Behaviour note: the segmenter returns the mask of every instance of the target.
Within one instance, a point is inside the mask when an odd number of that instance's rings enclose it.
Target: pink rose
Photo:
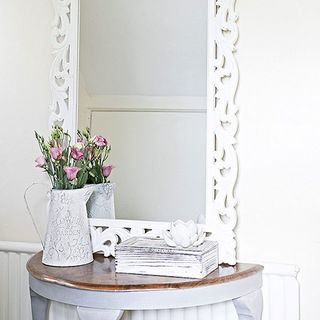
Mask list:
[[[84,154],[80,149],[76,147],[72,147],[71,150],[71,157],[76,160],[81,160],[83,158]]]
[[[114,167],[111,165],[103,165],[102,168],[103,175],[106,177],[108,177],[111,173]]]
[[[55,160],[60,160],[62,157],[62,148],[60,147],[52,147],[50,150],[51,157]]]
[[[43,168],[45,166],[46,162],[45,158],[44,156],[40,156],[35,159],[36,165],[36,167]]]
[[[106,146],[108,142],[107,141],[105,138],[99,135],[95,135],[92,140],[97,146],[101,147]]]
[[[72,166],[70,167],[64,167],[64,170],[67,175],[67,179],[70,181],[74,181],[72,180],[76,179],[77,174],[81,169],[77,167]]]

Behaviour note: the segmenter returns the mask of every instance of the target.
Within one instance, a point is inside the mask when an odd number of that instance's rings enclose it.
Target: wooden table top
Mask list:
[[[247,264],[239,263],[234,266],[222,265],[206,277],[202,279],[197,279],[155,276],[115,273],[114,258],[106,258],[101,255],[94,255],[94,261],[86,265],[74,267],[53,267],[47,266],[42,263],[42,251],[30,258],[27,264],[27,270],[33,277],[39,280],[68,287],[86,290],[103,291],[126,291],[149,290],[174,289],[181,289],[220,284],[249,277],[257,273],[262,272],[263,267],[255,264]]]

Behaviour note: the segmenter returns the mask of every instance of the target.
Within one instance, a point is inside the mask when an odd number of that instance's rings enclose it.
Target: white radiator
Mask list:
[[[299,284],[297,280],[297,275],[299,270],[296,266],[290,265],[279,264],[261,263],[265,266],[263,280],[263,289],[262,287],[263,295],[263,320],[299,320],[300,316],[299,295]]]
[[[40,244],[11,242],[4,242],[0,241],[0,320],[31,320],[31,312],[28,283],[28,274],[26,268],[26,263],[33,253],[41,250]]]
[[[27,261],[33,253],[41,250],[40,244],[11,242],[6,242],[0,241],[0,320],[32,320],[31,313],[28,283],[28,276],[25,265]],[[263,295],[264,303],[263,320],[299,320],[299,285],[296,278],[298,270],[295,266],[279,264],[272,264],[262,263],[265,267],[263,279]],[[175,310],[126,312],[121,320],[132,320],[171,319],[180,320],[197,319],[202,320],[204,316],[213,312],[208,305],[203,307]],[[50,308],[49,316],[50,320],[79,320],[74,307],[53,303]]]

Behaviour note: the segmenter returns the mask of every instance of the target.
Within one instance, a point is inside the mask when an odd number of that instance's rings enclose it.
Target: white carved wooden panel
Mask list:
[[[117,220],[99,219],[89,219],[91,234],[92,244],[93,248],[93,252],[101,252],[107,257],[110,255],[114,256],[115,250],[115,245],[130,238],[135,236],[162,237],[163,230],[170,230],[170,223],[162,222],[141,221],[127,220],[123,220],[115,219]]]
[[[50,107],[49,128],[55,123],[60,123],[75,137],[77,125],[77,89],[78,81],[77,77],[78,59],[78,26],[79,4],[79,0],[52,0],[54,8],[55,14],[52,26],[53,64],[52,64],[49,77],[52,96]]]
[[[234,54],[236,41],[238,37],[237,18],[235,11],[235,0],[210,0],[209,4],[208,49],[208,92],[207,97],[208,101],[207,114],[207,216],[207,224],[213,227],[213,238],[219,242],[220,262],[226,262],[233,265],[236,261],[236,243],[234,229],[237,223],[236,202],[234,191],[238,173],[237,153],[235,147],[236,140],[235,136],[238,128],[237,109],[235,98],[238,82],[238,70]]]
[[[238,125],[237,114],[237,107],[235,103],[235,95],[238,83],[238,70],[234,54],[238,33],[235,10],[235,0],[208,0],[208,43],[207,86],[208,90],[207,99],[207,143],[206,206],[206,221],[207,229],[213,230],[213,238],[219,242],[220,252],[219,259],[221,263],[236,264],[236,243],[234,230],[237,221],[236,204],[237,204],[234,193],[238,171],[237,156],[235,146],[236,141],[235,137]],[[55,17],[53,25],[53,36],[54,58],[50,75],[50,81],[53,100],[51,105],[50,126],[56,121],[63,122],[64,127],[75,137],[77,126],[78,66],[79,0],[53,0],[55,11]],[[160,223],[156,229],[161,229],[162,224]],[[139,225],[138,221],[133,224]]]

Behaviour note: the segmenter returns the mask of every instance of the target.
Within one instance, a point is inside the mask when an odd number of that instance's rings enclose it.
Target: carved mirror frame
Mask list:
[[[236,201],[234,194],[238,171],[238,164],[235,146],[236,142],[235,138],[238,126],[237,109],[235,98],[238,82],[238,69],[234,54],[236,41],[238,37],[237,18],[235,11],[235,0],[208,0],[208,44],[207,77],[207,129],[206,182],[206,221],[205,226],[208,237],[219,242],[219,262],[234,265],[236,261],[236,242],[234,230],[237,222]],[[52,27],[53,61],[50,73],[50,84],[52,95],[52,101],[50,106],[49,127],[58,122],[75,138],[78,121],[77,109],[78,101],[78,85],[80,0],[53,0],[55,15]],[[168,229],[171,223],[133,220],[125,220],[89,219],[94,252],[103,251],[105,256],[113,255],[115,243],[137,235],[162,236],[162,229]]]

